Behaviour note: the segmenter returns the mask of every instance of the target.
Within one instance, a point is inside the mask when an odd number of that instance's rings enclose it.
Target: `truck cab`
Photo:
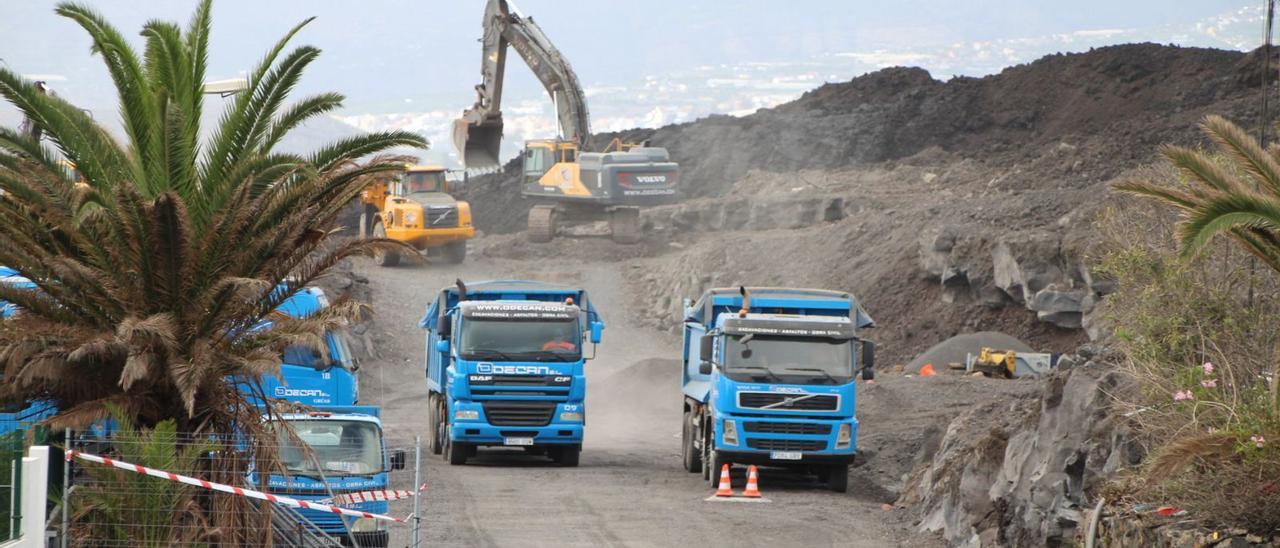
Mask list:
[[[324,335],[326,348],[324,352],[304,346],[291,346],[286,348],[282,357],[279,377],[267,375],[262,380],[263,395],[313,406],[354,405],[359,401],[358,367],[350,349],[345,330],[329,330]],[[293,317],[307,317],[328,306],[329,302],[322,289],[315,287],[307,287],[299,290],[282,303],[278,311]],[[270,329],[270,323],[265,322],[257,329]],[[246,385],[245,392],[251,392]]]
[[[847,491],[847,468],[855,459],[857,426],[855,377],[874,378],[874,343],[859,337],[859,331],[874,325],[851,294],[816,289],[741,288],[708,290],[695,304],[686,302],[684,318],[684,353],[683,368],[684,416],[682,452],[684,468],[716,484],[722,465],[753,464],[798,468],[815,474],[834,491]]]
[[[294,436],[283,428],[276,429],[283,473],[273,472],[267,475],[268,492],[308,501],[320,501],[344,494],[388,489],[388,472],[404,468],[406,455],[402,450],[389,453],[384,439],[379,408],[375,406],[318,406],[313,412],[288,414],[263,418],[287,423]],[[301,509],[297,512],[320,530],[346,546],[353,537],[358,546],[384,548],[389,545],[389,535],[385,522],[368,518],[356,519],[325,511]],[[388,514],[388,502],[383,499],[342,505],[354,510],[380,514]]]
[[[585,290],[529,281],[492,281],[445,287],[427,311],[420,325],[427,330],[425,367],[429,394],[428,421],[434,436],[428,436],[428,447],[454,464],[463,464],[482,446],[515,446],[535,454],[546,454],[565,467],[578,465],[585,423],[585,363],[584,342],[599,343],[604,327]]]

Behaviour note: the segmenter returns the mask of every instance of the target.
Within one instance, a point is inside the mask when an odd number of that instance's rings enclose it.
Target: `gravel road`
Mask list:
[[[588,363],[588,432],[579,468],[559,468],[545,458],[491,448],[464,466],[453,466],[423,451],[423,477],[428,486],[423,501],[422,544],[450,546],[853,546],[935,545],[937,541],[911,532],[900,510],[886,511],[881,506],[897,497],[872,481],[866,465],[854,468],[849,494],[829,493],[808,477],[777,470],[762,471],[761,488],[771,503],[703,501],[712,491],[697,475],[684,472],[679,462],[680,398],[678,375],[679,339],[630,325],[623,307],[628,300],[618,263],[553,265],[546,261],[514,261],[477,257],[460,266],[413,266],[383,269],[362,261],[355,268],[370,279],[377,319],[372,333],[379,357],[362,362],[362,403],[381,405],[390,444],[412,448],[413,436],[426,436],[423,332],[416,324],[437,291],[457,278],[466,280],[522,278],[583,285],[591,293],[608,326],[596,359]],[[413,451],[409,451],[409,471],[394,474],[393,485],[406,489],[412,484]],[[393,546],[409,546],[408,527],[393,527]],[[392,505],[392,514],[408,515],[412,508],[407,501]],[[741,489],[745,479],[735,474],[735,488]]]

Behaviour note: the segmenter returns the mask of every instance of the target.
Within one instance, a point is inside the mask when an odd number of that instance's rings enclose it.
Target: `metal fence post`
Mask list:
[[[11,462],[11,477],[9,486],[10,492],[10,500],[9,509],[11,517],[10,520],[9,539],[16,538],[15,532],[18,531],[20,511],[17,505],[17,475],[18,467],[22,464],[16,459]]]
[[[64,460],[62,503],[62,522],[60,543],[62,548],[68,548],[69,536],[69,517],[70,495],[70,478],[72,462],[69,458]],[[71,450],[73,442],[70,428],[64,429],[64,445],[66,450]]]
[[[414,519],[412,538],[412,544],[413,548],[418,548],[420,545],[420,527],[421,521],[420,508],[421,488],[420,468],[421,462],[421,443],[420,436],[415,436],[415,458],[414,481],[413,487],[414,493],[413,513]]]

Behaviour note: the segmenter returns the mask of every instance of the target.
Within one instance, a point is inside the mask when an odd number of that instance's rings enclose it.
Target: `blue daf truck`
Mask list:
[[[545,454],[563,466],[577,466],[581,452],[585,413],[584,333],[592,344],[599,344],[604,327],[585,290],[532,281],[493,281],[464,284],[460,279],[455,286],[442,289],[419,325],[426,329],[426,375],[429,394],[428,421],[434,436],[428,437],[428,446],[435,454],[443,454],[450,464],[464,464],[480,446],[519,446],[534,454]]]
[[[859,337],[859,331],[874,325],[852,294],[816,289],[740,288],[707,290],[696,303],[685,302],[683,337],[683,371],[684,415],[682,453],[684,467],[716,485],[722,464],[750,464],[796,468],[814,473],[834,491],[846,492],[848,468],[856,455],[855,374],[871,381],[874,374],[874,343]]]

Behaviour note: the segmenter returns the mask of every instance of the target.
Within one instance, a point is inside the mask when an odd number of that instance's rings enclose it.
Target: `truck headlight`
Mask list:
[[[477,410],[457,409],[459,410],[455,410],[454,419],[457,420],[479,420],[479,411]]]
[[[582,412],[561,412],[558,419],[562,422],[583,422],[584,416]]]
[[[381,527],[380,521],[370,518],[359,518],[352,523],[351,532],[356,533],[377,532]]]
[[[723,420],[723,438],[726,445],[738,445],[738,437],[736,427],[736,421],[729,419]]]
[[[841,424],[838,431],[836,443],[836,448],[841,449],[848,448],[851,443],[851,424],[845,423],[847,424]]]

